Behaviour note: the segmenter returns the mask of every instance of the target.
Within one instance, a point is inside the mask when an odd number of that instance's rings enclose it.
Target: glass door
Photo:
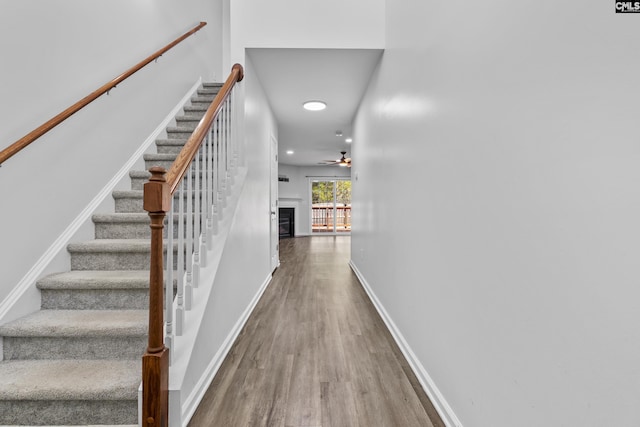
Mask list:
[[[339,179],[329,180],[311,179],[311,215],[312,233],[347,233],[351,231],[351,181],[347,179]]]

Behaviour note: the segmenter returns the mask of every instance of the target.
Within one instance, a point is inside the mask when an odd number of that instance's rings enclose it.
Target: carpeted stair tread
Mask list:
[[[169,138],[173,139],[189,137],[193,132],[193,129],[183,127],[175,126],[170,126],[166,128],[166,130],[169,137]]]
[[[137,424],[125,425],[121,424],[117,425],[112,425],[101,424],[97,425],[82,425],[82,427],[138,427],[138,425]],[[67,425],[57,425],[54,427],[79,427],[76,425],[77,426]],[[27,425],[21,425],[21,427],[41,427],[43,426]],[[4,425],[0,425],[0,427],[14,427],[16,426]]]
[[[143,190],[119,190],[111,192],[115,203],[116,212],[121,213],[145,213],[143,206]],[[176,191],[173,196],[174,200],[173,206],[174,212],[178,209],[178,203],[180,196],[179,191]],[[185,201],[189,197],[185,194]]]
[[[209,106],[209,105],[202,103],[197,103],[197,104],[185,106],[183,109],[185,114],[190,115],[195,115],[193,116],[199,115],[201,118],[207,110]]]
[[[88,269],[86,270],[73,270],[69,272],[53,274],[39,280],[37,286],[41,292],[41,309],[56,310],[148,310],[149,280],[149,270],[98,270]],[[177,273],[174,272],[173,288],[177,287]]]
[[[39,280],[37,284],[38,289],[149,289],[149,270],[74,270],[63,273],[57,273],[46,276]],[[173,286],[176,286],[176,272],[174,272]]]
[[[93,337],[122,336],[145,336],[147,332],[148,311],[144,310],[41,310],[0,326],[0,335],[10,337]]]
[[[113,191],[113,195],[114,199],[121,198],[126,198],[143,199],[143,190],[116,190],[118,191]],[[179,199],[179,192],[177,191],[173,195],[175,199]]]
[[[139,223],[150,224],[150,219],[148,213],[144,212],[140,213],[121,213],[99,214],[95,214],[91,217],[94,223]]]
[[[67,248],[70,253],[76,253],[80,252],[89,253],[122,252],[137,252],[141,253],[146,252],[150,252],[150,243],[148,239],[97,239],[88,241],[74,243],[70,243]]]
[[[91,216],[95,227],[95,239],[150,239],[151,235],[150,220],[149,215],[145,212],[133,212],[129,213],[102,214]],[[173,219],[174,231],[173,236],[178,237],[178,227],[180,219],[180,215],[174,215]],[[168,215],[164,221],[165,229],[163,233],[165,237],[168,235],[169,230],[168,226],[169,222]],[[186,218],[184,223],[186,224]]]
[[[200,98],[202,97],[207,98],[211,101],[214,101],[213,100],[218,93],[219,92],[216,88],[216,90],[208,89],[202,89],[202,88],[197,91],[196,97]]]
[[[129,174],[130,178],[134,179],[138,178],[139,179],[143,179],[141,178],[148,179],[151,175],[151,173],[145,170],[133,170],[129,172]]]
[[[113,198],[123,198],[136,197],[142,198],[143,194],[143,190],[115,190],[112,192]]]
[[[25,400],[29,401],[48,400],[133,400],[137,399],[138,388],[141,381],[141,365],[140,360],[17,360],[19,361],[0,361],[0,400]]]
[[[189,115],[185,115],[183,116],[179,116],[175,118],[176,122],[181,127],[180,123],[196,123],[196,124],[202,120],[200,119]]]
[[[165,153],[149,154],[145,154],[143,159],[147,162],[151,162],[155,161],[162,162],[173,162],[177,158],[178,154],[177,152],[174,152],[170,153]]]
[[[93,223],[140,223],[149,225],[150,221],[148,213],[144,212],[140,213],[135,212],[133,213],[122,213],[100,214],[96,214],[92,216]],[[177,222],[178,218],[174,216],[174,221]]]
[[[117,269],[124,270],[141,270],[149,267],[151,248],[149,239],[133,239],[125,238],[123,239],[99,239],[76,243],[71,243],[67,245],[67,250],[71,256],[71,270],[99,270],[112,271]],[[172,250],[174,254],[173,269],[177,268],[177,255],[178,242],[174,241]],[[166,241],[163,248],[166,252]]]
[[[200,104],[205,105],[208,107],[211,103],[214,97],[215,96],[195,96],[191,98],[191,101],[192,105],[196,105]]]
[[[159,139],[155,141],[156,145],[159,146],[183,146],[187,143],[187,138],[183,139],[173,138],[171,139]]]
[[[177,128],[189,132],[193,132],[196,128],[199,123],[200,120],[189,120],[189,116],[186,116],[186,119],[178,121],[177,122]]]
[[[131,171],[129,174],[131,180],[132,190],[140,191],[144,188],[144,184],[148,181],[151,175],[148,171]],[[170,146],[168,145],[164,148],[171,147],[175,147],[175,152],[182,148],[182,145],[174,146]],[[194,169],[191,177],[196,177],[197,175]],[[203,174],[201,170],[199,175],[201,178]]]
[[[144,157],[143,155],[145,161],[156,161],[154,160],[164,161],[168,160],[173,161],[177,158],[177,154],[171,153],[153,153],[151,154],[144,154]]]
[[[111,271],[89,270],[79,270],[53,274],[45,277],[39,280],[37,284],[39,289],[80,289],[84,290],[89,289],[148,289],[149,277],[149,271],[143,270],[123,270]]]
[[[91,217],[95,227],[95,239],[149,239],[151,235],[150,218],[146,212],[132,212],[128,213],[96,214]],[[168,219],[165,219],[165,225],[168,224]],[[177,216],[173,224],[177,223]]]
[[[221,87],[221,86],[214,85],[216,86],[207,86],[203,85],[203,87],[199,88],[196,92],[200,95],[209,95],[214,94],[214,95],[218,93]]]

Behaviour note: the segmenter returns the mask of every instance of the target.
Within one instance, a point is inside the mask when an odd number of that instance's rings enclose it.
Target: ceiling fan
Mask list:
[[[342,156],[340,159],[334,160],[326,160],[322,163],[318,163],[320,164],[331,165],[347,167],[351,168],[351,158],[347,158],[346,155],[347,151],[341,151]]]

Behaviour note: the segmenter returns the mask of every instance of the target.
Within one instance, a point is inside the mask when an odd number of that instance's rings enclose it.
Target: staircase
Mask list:
[[[95,240],[69,244],[67,248],[71,256],[70,271],[44,277],[37,283],[42,299],[40,311],[0,326],[0,334],[3,338],[3,359],[0,363],[0,425],[138,425],[138,390],[141,380],[141,358],[147,346],[148,294],[150,243],[149,217],[142,209],[142,185],[150,175],[147,171],[130,171],[131,191],[114,191],[115,213],[94,215]],[[157,154],[144,155],[146,169],[156,165],[168,168],[207,109],[222,85],[205,83],[184,109],[184,114],[176,118],[176,126],[166,128],[167,138],[156,140]]]

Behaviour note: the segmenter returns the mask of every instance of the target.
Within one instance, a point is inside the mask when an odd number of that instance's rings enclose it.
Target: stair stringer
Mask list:
[[[57,238],[0,304],[0,324],[8,322],[39,310],[41,302],[40,297],[40,292],[36,287],[36,282],[45,276],[60,271],[65,271],[69,268],[70,260],[70,255],[66,249],[69,243],[92,240],[94,232],[93,214],[101,212],[114,212],[114,204],[112,196],[113,190],[129,188],[130,184],[129,171],[135,169],[144,169],[143,155],[153,149],[156,139],[161,136],[202,84],[202,78],[201,77],[167,115],[133,154],[126,163]],[[2,350],[2,340],[0,336],[0,350]],[[0,351],[0,360],[2,360],[2,352]]]

